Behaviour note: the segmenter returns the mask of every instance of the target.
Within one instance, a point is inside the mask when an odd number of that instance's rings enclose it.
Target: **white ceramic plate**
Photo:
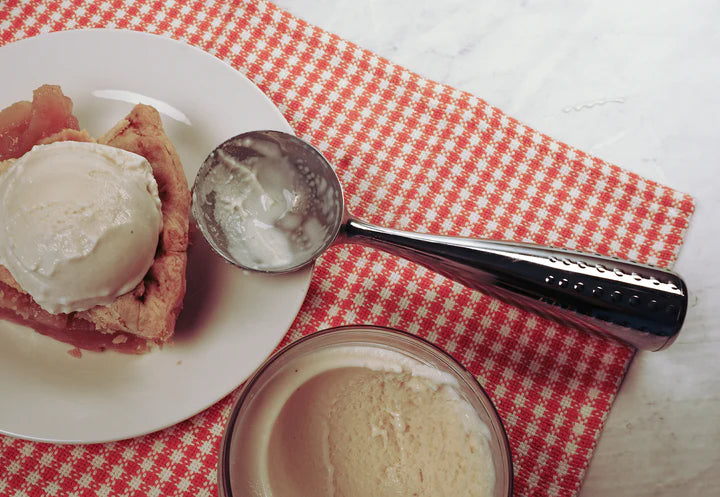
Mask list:
[[[0,321],[0,433],[43,441],[86,443],[129,438],[170,426],[208,407],[242,383],[283,338],[303,302],[311,276],[310,269],[287,276],[248,275],[220,261],[196,231],[189,254],[185,307],[178,320],[174,345],[141,356],[85,352],[80,360],[66,354],[70,347],[8,322]],[[128,31],[106,30],[82,30],[41,35],[0,48],[0,67],[13,76],[0,78],[0,108],[30,96],[33,89],[45,83],[61,84],[64,93],[72,98],[81,126],[96,136],[107,130],[140,101],[154,105],[162,114],[166,132],[178,150],[190,184],[206,155],[225,139],[245,131],[260,129],[290,130],[289,125],[267,97],[237,71],[203,51],[163,37]]]

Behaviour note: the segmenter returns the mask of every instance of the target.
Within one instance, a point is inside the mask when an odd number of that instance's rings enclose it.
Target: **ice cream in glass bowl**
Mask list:
[[[512,462],[506,433],[493,404],[476,379],[465,368],[438,347],[414,335],[392,329],[368,326],[348,326],[316,332],[292,343],[269,358],[245,384],[233,408],[221,443],[219,461],[219,494],[224,497],[299,497],[333,495],[349,497],[430,496],[454,495],[493,497],[512,496]]]

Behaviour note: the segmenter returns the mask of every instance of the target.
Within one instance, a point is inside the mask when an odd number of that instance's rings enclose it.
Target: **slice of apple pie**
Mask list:
[[[39,174],[25,158],[39,149],[59,166],[39,182],[27,181],[21,189],[13,183],[9,190],[0,188],[0,215],[6,215],[9,191],[21,199],[22,209],[16,208],[11,214],[21,221],[3,223],[6,233],[0,233],[0,241],[18,253],[18,246],[28,246],[12,264],[3,256],[8,250],[0,249],[0,317],[31,327],[40,333],[87,350],[113,349],[134,353],[146,352],[150,343],[165,343],[172,337],[185,292],[190,194],[182,165],[177,153],[165,133],[158,112],[150,106],[139,104],[128,115],[96,142],[85,132],[78,129],[77,121],[71,114],[72,103],[57,87],[46,85],[35,91],[33,103],[18,103],[0,112],[0,158],[7,159],[0,163],[0,182],[8,182],[14,167],[24,167],[22,175]],[[61,142],[71,148],[84,144],[99,148],[101,155],[130,152],[148,161],[154,181],[147,182],[147,191],[112,185],[112,174],[100,168],[89,167],[87,174],[108,190],[106,194],[120,202],[147,202],[159,198],[155,220],[151,208],[139,211],[136,224],[128,224],[124,210],[114,212],[112,201],[102,202],[97,212],[84,212],[90,208],[78,201],[70,212],[56,201],[61,192],[53,191],[70,181],[55,181],[46,177],[65,174],[65,168],[73,174],[85,174],[73,150],[72,160],[64,160],[54,148]],[[81,282],[79,292],[88,291],[85,281],[95,276],[87,273],[110,273],[115,279],[136,271],[138,276],[131,286],[107,288],[104,279],[98,289],[101,304],[91,305],[95,300],[75,296],[76,283]],[[60,268],[51,258],[55,245],[66,251],[68,246],[77,253],[104,251],[103,267],[78,265],[72,255]],[[159,235],[145,251],[149,257],[145,263],[134,252],[133,237],[138,237],[148,225]],[[97,218],[108,219],[120,228],[90,244],[85,235]],[[17,224],[33,217],[40,208],[50,211],[41,220],[50,219],[50,231],[57,232],[50,241],[47,228]],[[24,231],[40,233],[41,240],[34,244],[23,241]],[[143,173],[137,167],[123,166],[119,176]],[[53,292],[47,291],[45,280],[54,279],[68,284],[53,287]],[[88,227],[78,235],[74,225],[88,218]],[[44,199],[41,207],[34,197]],[[71,273],[77,266],[78,274]],[[76,195],[84,196],[82,189]]]

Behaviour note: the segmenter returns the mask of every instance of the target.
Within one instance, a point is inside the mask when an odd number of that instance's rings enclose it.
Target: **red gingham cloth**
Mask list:
[[[197,46],[241,70],[273,100],[299,135],[315,143],[337,168],[351,211],[372,222],[412,230],[534,242],[594,251],[666,266],[675,260],[694,205],[690,197],[627,172],[530,129],[472,95],[427,80],[262,1],[153,1],[149,0],[6,2],[0,8],[0,35],[2,44],[47,31],[86,27],[124,28],[163,34]],[[516,496],[569,496],[577,493],[611,403],[633,354],[629,348],[558,326],[467,289],[408,262],[354,245],[332,249],[319,261],[304,306],[283,343],[324,327],[361,323],[398,327],[430,339],[460,360],[479,378],[498,408],[509,435],[514,462]],[[217,448],[234,395],[229,396],[208,410],[169,429],[133,440],[86,446],[59,446],[0,437],[0,495],[152,496],[159,495],[215,496]]]

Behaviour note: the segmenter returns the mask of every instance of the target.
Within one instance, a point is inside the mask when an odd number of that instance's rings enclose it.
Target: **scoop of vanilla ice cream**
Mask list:
[[[132,290],[143,278],[153,262],[162,225],[161,204],[150,164],[143,156],[105,145],[67,141],[37,146],[16,161],[0,177],[0,263],[6,267],[21,287],[45,310],[52,313],[79,311],[110,303],[119,296]]]
[[[373,346],[346,346],[342,345],[311,352],[290,361],[272,375],[246,406],[232,439],[229,470],[234,493],[254,497],[306,497],[310,496],[377,497],[489,497],[495,494],[496,478],[490,442],[490,431],[470,402],[461,393],[457,380],[448,373],[396,352]]]
[[[269,478],[273,496],[290,497],[332,495],[351,497],[373,496],[378,497],[411,496],[423,497],[462,496],[490,497],[493,491],[492,467],[486,441],[481,429],[469,430],[464,422],[465,403],[450,386],[437,384],[426,378],[414,376],[408,371],[397,373],[350,367],[330,370],[316,376],[297,389],[284,406],[274,426],[269,445]]]

